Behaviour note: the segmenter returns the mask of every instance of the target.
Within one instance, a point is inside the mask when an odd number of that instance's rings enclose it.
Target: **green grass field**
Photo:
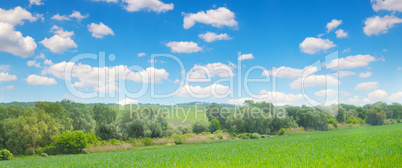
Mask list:
[[[67,155],[42,158],[18,159],[0,162],[0,167],[251,167],[366,167],[400,167],[402,164],[402,124],[394,124],[396,125],[374,126],[350,129],[308,133],[254,140],[246,140],[206,144],[183,146],[176,146],[164,148],[135,150],[118,152],[103,153],[80,155]]]

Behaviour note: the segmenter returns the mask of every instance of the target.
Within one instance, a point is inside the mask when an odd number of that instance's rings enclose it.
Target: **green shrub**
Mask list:
[[[121,145],[122,143],[122,142],[113,138],[111,139],[110,139],[109,143],[113,145]]]
[[[251,133],[251,139],[260,139],[261,137],[261,135],[257,133],[253,133],[252,135]]]
[[[43,157],[47,157],[49,156],[45,153],[42,153],[41,156]]]
[[[153,143],[151,138],[147,137],[144,137],[141,141],[145,146],[149,146],[153,144],[151,143]]]
[[[285,128],[281,128],[278,132],[279,135],[284,135],[286,133],[286,129]]]
[[[0,151],[0,159],[3,160],[9,160],[13,157],[12,153],[8,150],[7,149],[3,149],[1,150]]]
[[[65,154],[74,154],[81,153],[84,148],[86,148],[87,144],[87,136],[81,131],[75,131],[71,132],[67,132],[63,133],[56,138],[56,141],[54,145],[58,150],[60,153]]]
[[[128,142],[135,146],[137,141],[137,139],[135,138],[130,138],[129,137]]]
[[[49,155],[56,155],[61,153],[59,150],[59,149],[52,145],[50,145],[43,148],[41,148],[36,152],[41,155],[41,154],[45,153]]]
[[[180,137],[176,137],[175,136],[174,141],[176,145],[183,144],[182,138]]]
[[[200,135],[210,135],[212,133],[210,132],[201,132]]]
[[[238,134],[237,137],[243,139],[250,139],[250,134],[249,133],[245,133],[243,134]]]
[[[222,135],[218,135],[217,137],[222,140],[223,138],[223,136]]]

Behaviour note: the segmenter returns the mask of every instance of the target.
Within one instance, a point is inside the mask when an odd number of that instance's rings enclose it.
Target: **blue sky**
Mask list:
[[[326,104],[340,102],[360,105],[380,100],[388,102],[402,102],[402,58],[400,54],[402,50],[402,0],[318,1],[202,1],[132,0],[77,0],[61,1],[39,0],[16,0],[0,2],[0,55],[3,59],[0,63],[0,102],[23,101],[59,101],[65,98],[86,103],[97,102],[114,103],[124,99],[132,103],[158,103],[165,104],[198,101],[226,103],[241,103],[245,100],[272,101],[278,105],[291,104],[297,105],[311,103],[306,96]],[[125,79],[120,80],[101,79],[96,74],[104,69],[121,71],[126,65],[133,75]],[[178,89],[176,93],[168,97],[160,98],[151,95],[151,90],[147,89],[141,96],[134,96],[125,92],[137,93],[143,85],[154,86],[156,93],[167,93]],[[98,60],[85,59],[73,63],[70,59],[79,57],[86,53],[98,54],[105,51],[106,57],[105,65],[100,65]],[[75,66],[72,75],[73,86],[66,84],[64,70],[68,61]],[[182,62],[184,69],[180,69],[177,62],[168,58],[157,58],[153,68],[150,62],[153,54],[172,55]],[[237,81],[243,82],[246,75],[250,78],[269,78],[268,82],[251,83],[248,88]],[[70,92],[69,87],[84,92],[91,92],[97,95],[89,99]],[[210,70],[211,80],[196,80],[191,77],[205,78],[202,68]],[[272,75],[265,75],[273,72],[274,66],[280,70],[275,79]],[[141,74],[156,79],[155,82],[140,78]],[[206,96],[193,97],[189,93],[189,88],[198,95],[205,94]],[[138,72],[129,66],[142,66],[143,71]],[[212,92],[231,94],[224,96],[215,96]],[[302,77],[302,72],[311,72],[308,77]],[[181,74],[190,76],[180,82]],[[110,54],[116,56],[113,61],[107,59]],[[338,67],[330,68],[331,62]],[[104,87],[113,88],[102,92]],[[330,59],[324,65],[326,56]],[[228,68],[229,72],[219,68]],[[300,86],[303,80],[305,88]],[[122,88],[122,80],[126,87]],[[276,88],[272,88],[274,80]],[[109,73],[108,77],[115,76]],[[262,67],[268,71],[263,72]]]

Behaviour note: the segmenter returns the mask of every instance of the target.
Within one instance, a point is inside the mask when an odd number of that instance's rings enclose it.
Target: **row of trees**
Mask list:
[[[263,102],[255,103],[251,101],[246,101],[246,105],[237,109],[223,107],[217,104],[212,104],[207,108],[206,113],[208,120],[198,120],[187,126],[173,127],[162,114],[158,114],[152,109],[138,110],[134,113],[125,110],[118,118],[117,112],[104,104],[97,104],[93,106],[87,106],[67,100],[59,102],[37,102],[35,106],[27,106],[13,105],[6,107],[0,105],[0,149],[6,148],[14,154],[34,154],[42,148],[56,147],[64,143],[61,139],[77,134],[91,138],[87,141],[116,139],[121,140],[127,140],[131,138],[140,138],[147,137],[154,138],[171,136],[177,134],[212,132],[220,130],[236,133],[276,134],[281,129],[303,127],[307,129],[327,130],[329,125],[335,126],[339,123],[356,124],[367,123],[373,125],[388,124],[402,119],[402,105],[395,103],[389,105],[383,102],[379,102],[361,107],[344,104],[312,107],[306,106],[292,106],[274,107],[272,103]],[[74,134],[63,134],[65,133],[76,133]]]

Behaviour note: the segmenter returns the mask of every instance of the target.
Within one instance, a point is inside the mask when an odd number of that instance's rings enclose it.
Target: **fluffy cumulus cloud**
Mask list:
[[[165,3],[159,0],[123,0],[124,6],[125,9],[130,12],[134,12],[144,10],[149,11],[147,12],[153,11],[158,13],[165,12],[171,10],[173,10],[174,6],[174,4],[172,3]]]
[[[62,63],[52,64],[48,67],[45,67],[41,74],[50,74],[58,78],[65,80],[74,80],[71,85],[74,87],[79,87],[81,88],[90,87],[94,89],[94,91],[105,92],[110,92],[118,90],[118,85],[117,81],[121,80],[138,82],[145,83],[160,83],[164,80],[168,80],[169,73],[164,69],[158,69],[151,67],[147,68],[143,70],[134,72],[124,65],[120,65],[113,67],[93,67],[89,65],[80,63],[76,64],[72,62],[60,62]]]
[[[335,32],[336,33],[336,37],[339,38],[344,38],[348,37],[348,32],[347,32],[342,29],[340,29]]]
[[[32,61],[28,61],[27,64],[30,68],[31,67],[33,66],[38,68],[42,67],[39,65],[41,64],[35,61],[37,60],[30,60]]]
[[[114,31],[113,33],[112,29],[105,25],[101,22],[99,24],[93,23],[91,23],[88,27],[89,32],[91,32],[93,37],[98,38],[102,38],[107,35],[114,35]]]
[[[42,76],[35,75],[32,75],[28,76],[25,80],[28,84],[33,85],[52,85],[57,84],[56,80],[53,78],[46,77]]]
[[[333,19],[333,20],[330,21],[332,22],[327,23],[326,28],[327,28],[327,32],[331,32],[330,31],[337,28],[342,22],[342,20]]]
[[[66,51],[71,48],[75,48],[79,47],[77,45],[71,38],[74,34],[74,32],[72,31],[64,31],[63,28],[57,26],[53,26],[51,29],[52,32],[56,34],[55,35],[48,39],[49,38],[46,38],[40,42],[42,44],[52,52],[55,53],[63,53]]]
[[[201,11],[197,13],[184,13],[183,27],[186,29],[193,27],[196,22],[212,25],[213,27],[217,27],[219,28],[224,26],[233,27],[237,27],[238,23],[235,19],[235,13],[224,7],[221,7],[217,9],[211,9],[206,11]]]
[[[311,75],[303,78],[299,78],[293,81],[289,84],[290,88],[294,89],[298,89],[307,87],[322,86],[336,85],[340,84],[340,81],[332,76],[328,75]]]
[[[371,17],[366,19],[365,23],[365,27],[363,29],[364,33],[369,36],[373,35],[377,35],[385,33],[389,32],[388,31],[388,29],[392,28],[395,24],[402,23],[402,19],[397,17],[393,15],[387,15],[383,17],[377,16]]]
[[[378,88],[379,84],[378,82],[364,82],[366,83],[361,83],[357,84],[357,86],[353,89],[356,90],[373,90],[377,88]]]
[[[226,33],[218,34],[211,32],[206,32],[208,33],[200,34],[199,37],[200,38],[206,41],[207,42],[212,42],[218,40],[229,40],[233,38],[231,37]]]
[[[253,97],[244,98],[232,99],[228,101],[228,103],[233,104],[240,104],[238,105],[244,104],[244,101],[248,100],[252,100],[255,102],[263,102],[263,101],[267,102],[271,102],[275,105],[277,106],[290,105],[298,105],[305,104],[305,100],[303,95],[301,94],[288,94],[280,92],[275,91],[271,92],[265,90],[261,90],[259,96]]]
[[[398,0],[371,0],[373,10],[377,12],[381,10],[396,11],[402,12],[402,1]]]
[[[298,69],[284,66],[282,66],[278,68],[273,68],[273,70],[264,70],[262,74],[264,76],[272,76],[280,78],[287,78],[291,79],[300,78],[304,76],[307,76],[316,73],[318,70],[318,68],[313,66],[308,66],[302,69]]]
[[[146,53],[142,52],[140,53],[138,53],[137,56],[140,57],[146,56]]]
[[[243,54],[240,56],[238,58],[239,61],[251,59],[255,59],[254,58],[253,54],[249,53],[250,54]]]
[[[351,71],[338,71],[338,76],[341,78],[345,77],[350,76],[356,75],[356,73]]]
[[[368,66],[370,62],[373,62],[377,60],[376,58],[370,55],[357,55],[353,56],[348,56],[343,58],[339,58],[332,60],[326,65],[327,69],[351,69],[355,68],[366,67]]]
[[[88,14],[84,15],[83,15],[78,11],[73,11],[72,14],[68,15],[69,16],[65,15],[61,15],[58,13],[50,18],[53,20],[56,20],[61,21],[66,20],[77,19],[77,21],[81,21],[81,20],[89,17],[89,15]]]
[[[122,106],[136,104],[138,104],[138,102],[139,101],[128,98],[124,98],[126,99],[121,100],[115,103],[121,105]]]
[[[329,89],[324,89],[326,90],[321,90],[313,93],[315,94],[315,95],[322,98],[326,98],[336,96],[339,92],[335,90]]]
[[[228,94],[230,94],[230,89],[228,86],[224,86],[220,84],[213,84],[209,86],[205,87],[197,86],[191,86],[187,84],[183,86],[176,95],[176,96],[181,97],[203,98],[223,98],[227,97]]]
[[[30,5],[39,5],[37,6],[42,5],[43,5],[43,1],[42,3],[41,0],[29,0]]]
[[[333,42],[328,39],[324,39],[312,37],[306,37],[304,41],[299,44],[299,48],[300,48],[302,52],[309,54],[314,54],[322,50],[325,51],[336,46]]]
[[[11,53],[11,54],[25,58],[34,55],[34,52],[37,47],[37,45],[33,38],[29,36],[24,37],[21,32],[17,31],[14,30],[14,26],[8,23],[2,22],[0,22],[0,51]]]
[[[17,77],[14,75],[12,75],[7,72],[0,72],[0,82],[12,81],[17,80]]]
[[[234,76],[233,69],[231,66],[218,62],[216,63],[212,63],[205,65],[196,65],[188,72],[187,77],[187,81],[192,82],[206,82],[211,81],[211,77],[218,76],[222,78],[226,78]]]
[[[174,41],[172,41],[165,44],[166,46],[171,48],[171,52],[176,53],[192,53],[197,52],[202,50],[202,48],[198,46],[198,44],[192,41],[178,41],[180,42]]]
[[[373,74],[371,72],[368,72],[364,73],[360,73],[359,76],[361,78],[367,78],[371,76]]]
[[[384,90],[378,89],[368,93],[367,97],[361,99],[360,100],[358,96],[354,96],[354,97],[349,99],[348,102],[348,103],[359,104],[363,104],[374,103],[380,101],[391,103],[394,102],[402,102],[402,92],[398,92],[391,94],[388,93]]]
[[[18,6],[13,9],[7,10],[0,8],[0,22],[3,22],[8,23],[12,25],[23,25],[25,20],[32,22],[36,21],[37,19],[41,17],[42,16],[37,14],[33,16],[30,12]]]

